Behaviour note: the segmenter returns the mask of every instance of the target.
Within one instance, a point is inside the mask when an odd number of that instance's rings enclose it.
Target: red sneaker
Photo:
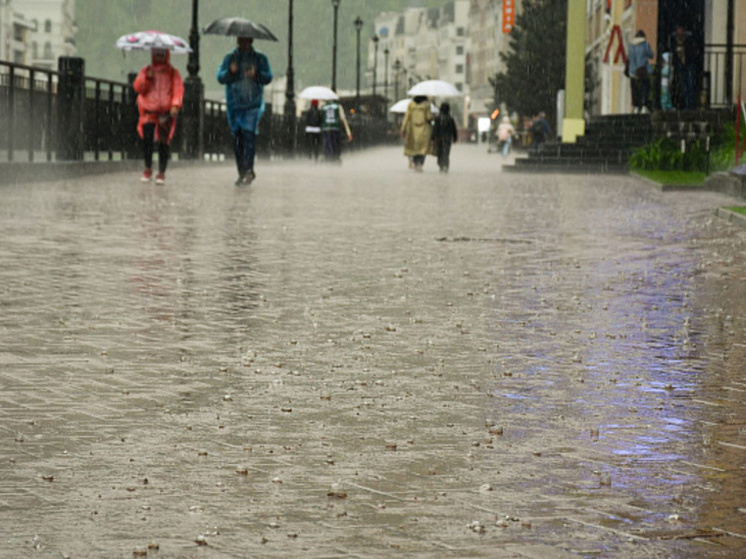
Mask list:
[[[143,182],[150,182],[152,175],[152,171],[150,168],[146,168],[141,178],[142,183]]]
[[[158,173],[155,182],[157,185],[161,185],[165,184],[165,173]]]

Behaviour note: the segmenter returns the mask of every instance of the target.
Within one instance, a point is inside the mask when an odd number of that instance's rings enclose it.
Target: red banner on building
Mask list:
[[[515,0],[503,0],[502,27],[503,33],[510,33],[514,26],[515,20]]]

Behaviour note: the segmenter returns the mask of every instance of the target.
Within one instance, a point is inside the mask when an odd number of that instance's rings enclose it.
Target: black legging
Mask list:
[[[151,169],[153,160],[155,125],[154,123],[143,124],[143,142],[144,160],[146,168]],[[160,173],[165,173],[170,155],[170,148],[168,142],[158,142],[159,164],[158,169]]]

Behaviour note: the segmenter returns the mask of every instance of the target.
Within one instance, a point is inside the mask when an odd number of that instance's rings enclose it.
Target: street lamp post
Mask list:
[[[398,100],[399,98],[399,73],[401,69],[401,63],[399,59],[396,59],[393,65],[395,85],[395,99]]]
[[[374,58],[373,73],[373,77],[372,92],[374,98],[376,94],[377,68],[377,62],[379,41],[379,37],[375,34],[372,38],[374,45]]]
[[[188,76],[185,81],[184,109],[182,122],[184,133],[184,156],[188,159],[200,159],[204,150],[203,141],[204,116],[203,111],[204,87],[199,75],[200,66],[199,59],[199,43],[198,16],[199,0],[192,0],[192,19],[189,40],[192,51],[190,52],[187,66]]]
[[[331,89],[336,92],[337,88],[336,80],[337,66],[337,42],[338,20],[338,11],[340,0],[332,0],[333,10],[333,41],[332,64],[332,78]]]
[[[390,52],[388,48],[385,48],[384,51],[385,64],[384,71],[385,69],[384,88],[384,97],[388,103],[388,71],[389,67],[388,63],[389,57]]]
[[[360,111],[359,110],[360,102],[360,36],[361,30],[363,26],[363,21],[359,16],[354,20],[354,24],[357,34],[357,56],[356,79],[356,110]]]
[[[296,129],[296,109],[294,87],[293,48],[293,0],[289,0],[288,25],[288,62],[284,110],[284,114],[290,136],[290,149],[292,155],[295,151]]]

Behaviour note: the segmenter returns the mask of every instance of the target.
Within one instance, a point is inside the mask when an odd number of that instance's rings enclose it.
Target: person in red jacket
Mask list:
[[[138,133],[143,140],[145,170],[141,179],[144,183],[152,179],[152,164],[154,149],[154,142],[158,142],[158,173],[155,184],[164,184],[166,167],[170,156],[170,144],[175,131],[177,115],[183,104],[184,86],[180,74],[170,63],[170,52],[166,49],[151,49],[151,64],[142,68],[135,80],[133,86],[138,95],[137,102],[139,110]]]

